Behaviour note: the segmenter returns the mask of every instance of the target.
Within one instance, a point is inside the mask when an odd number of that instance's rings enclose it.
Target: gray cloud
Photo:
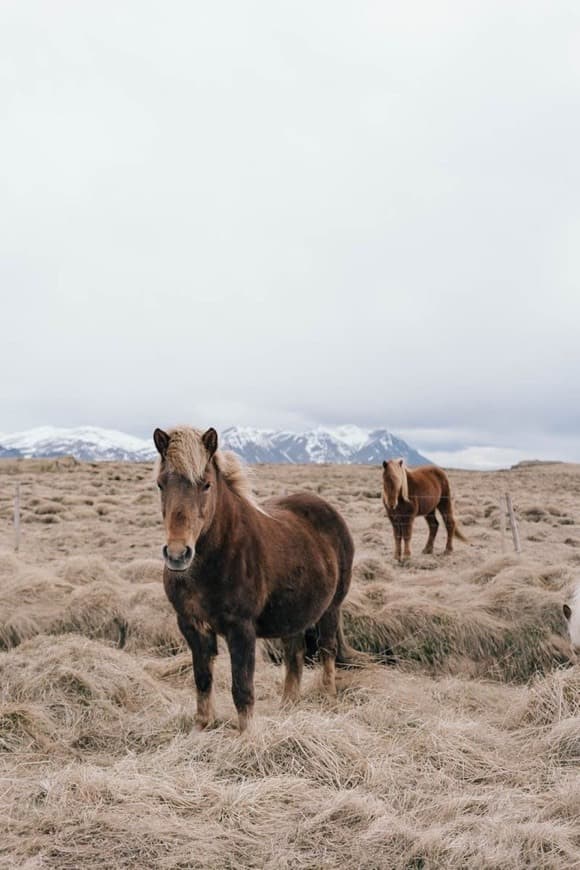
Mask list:
[[[492,0],[482,6],[462,3],[237,3],[13,4],[0,10],[0,191],[0,281],[6,325],[0,349],[2,414],[0,432],[41,424],[97,423],[144,434],[161,420],[299,427],[310,423],[350,421],[417,432],[418,446],[430,445],[428,431],[457,433],[432,449],[453,450],[473,445],[550,452],[580,459],[573,445],[578,432],[580,233],[579,14],[575,3],[513,5]]]

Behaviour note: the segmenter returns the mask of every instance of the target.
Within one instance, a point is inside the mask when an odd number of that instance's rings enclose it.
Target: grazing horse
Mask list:
[[[416,516],[425,516],[429,529],[429,536],[423,553],[431,555],[439,524],[434,511],[439,510],[447,530],[446,554],[452,553],[454,536],[466,543],[466,539],[457,526],[453,513],[449,482],[444,470],[435,466],[423,466],[411,470],[406,467],[403,459],[383,461],[383,503],[393,528],[395,544],[395,558],[400,561],[411,557],[410,546],[413,523]],[[404,553],[401,555],[401,544],[404,540]]]
[[[256,638],[282,638],[286,671],[282,702],[297,700],[304,662],[305,630],[316,625],[325,689],[335,695],[335,661],[347,659],[349,648],[342,633],[341,606],[350,585],[354,550],[352,538],[343,519],[330,504],[310,492],[271,499],[260,508],[252,499],[248,479],[236,455],[218,450],[218,435],[213,427],[203,432],[185,426],[165,432],[156,428],[153,439],[159,454],[157,470],[166,538],[164,549],[164,589],[177,614],[178,625],[192,652],[197,698],[197,726],[204,729],[213,719],[212,684],[213,661],[217,653],[217,634],[225,638],[230,654],[233,696],[240,731],[245,731],[253,711]]]

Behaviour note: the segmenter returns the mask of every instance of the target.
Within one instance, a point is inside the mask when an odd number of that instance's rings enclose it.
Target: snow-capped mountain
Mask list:
[[[153,443],[115,430],[109,430],[91,426],[67,429],[47,426],[9,435],[0,435],[0,449],[16,451],[16,455],[27,457],[54,457],[68,455],[84,461],[114,460],[119,461],[148,461],[153,459],[156,453]]]
[[[18,450],[14,448],[9,448],[5,447],[0,443],[0,459],[5,458],[15,458],[22,457],[23,454]]]
[[[221,445],[242,455],[249,463],[344,463],[379,464],[385,459],[403,457],[409,466],[429,464],[429,460],[417,452],[405,442],[383,429],[370,430],[351,425],[327,428],[321,427],[301,433],[270,430],[258,430],[241,427],[232,427],[222,432]]]
[[[379,464],[385,459],[403,457],[410,466],[429,463],[428,459],[422,456],[405,442],[383,429],[369,430],[350,425],[329,428],[319,427],[302,433],[274,430],[265,430],[243,427],[230,427],[220,434],[220,447],[239,453],[247,463],[346,463]],[[115,460],[120,461],[152,461],[157,455],[152,441],[116,431],[87,426],[70,429],[44,427],[10,435],[0,435],[0,456],[51,457],[70,455],[85,461]]]

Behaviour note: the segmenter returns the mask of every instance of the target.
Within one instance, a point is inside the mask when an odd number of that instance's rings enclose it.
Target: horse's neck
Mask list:
[[[199,554],[202,559],[206,556],[210,557],[223,550],[232,548],[234,541],[238,540],[240,527],[243,527],[244,538],[249,540],[252,536],[252,513],[260,513],[245,499],[233,492],[223,478],[219,477],[217,481],[218,492],[216,498],[216,504],[212,523],[200,542]]]

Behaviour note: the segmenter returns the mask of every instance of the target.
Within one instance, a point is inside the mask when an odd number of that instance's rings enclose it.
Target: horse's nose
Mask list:
[[[189,548],[181,543],[168,543],[163,549],[163,554],[165,558],[168,558],[173,560],[178,561],[185,557],[186,553]]]
[[[193,558],[193,551],[191,547],[187,546],[170,544],[163,547],[163,555],[166,565],[172,570],[184,570],[190,565]]]

